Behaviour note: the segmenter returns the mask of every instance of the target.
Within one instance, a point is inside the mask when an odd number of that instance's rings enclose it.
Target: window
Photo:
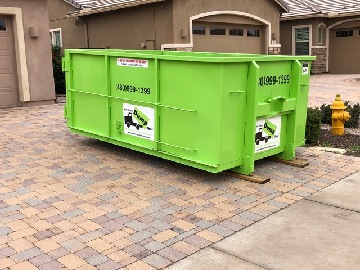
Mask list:
[[[52,45],[56,45],[62,47],[62,40],[61,29],[50,29],[50,37],[51,43]]]
[[[341,31],[336,31],[336,37],[352,37],[353,35],[353,30],[339,30]]]
[[[243,36],[243,29],[237,28],[230,28],[229,31],[229,35],[232,36]]]
[[[247,36],[250,37],[260,37],[260,30],[258,29],[248,28],[247,31]]]
[[[310,51],[310,33],[309,28],[298,28],[296,29],[295,30],[295,55],[309,55]]]
[[[6,25],[5,20],[0,18],[0,31],[6,31]]]
[[[318,31],[318,45],[323,45],[324,43],[324,37],[325,29],[323,28],[319,28]]]
[[[204,26],[193,26],[193,34],[196,35],[205,35],[206,33],[206,27]]]
[[[225,35],[225,28],[221,27],[211,27],[210,30],[210,35]]]

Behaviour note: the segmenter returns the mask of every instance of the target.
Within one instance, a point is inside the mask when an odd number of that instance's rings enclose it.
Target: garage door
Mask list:
[[[14,43],[13,29],[12,24],[12,20],[10,16],[0,16],[0,108],[18,106],[18,93],[16,75],[16,71]]]
[[[331,30],[330,37],[329,64],[329,73],[360,74],[360,24],[359,27],[354,27],[345,29],[341,29]]]
[[[194,45],[193,50],[196,51],[219,52],[227,52],[250,53],[264,53],[264,26],[258,25],[241,25],[214,23],[200,23],[194,22],[193,27],[193,35]]]

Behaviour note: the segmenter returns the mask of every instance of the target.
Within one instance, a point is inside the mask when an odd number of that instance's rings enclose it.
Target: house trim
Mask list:
[[[348,19],[337,22],[327,27],[326,32],[326,44],[329,46],[327,50],[326,68],[326,72],[329,72],[329,62],[330,48],[329,43],[330,45],[330,30],[335,27],[344,23],[352,21],[356,21],[360,20],[360,18],[351,18],[353,19]]]
[[[9,7],[0,7],[0,14],[5,15],[13,15],[13,23],[15,44],[15,48],[16,62],[18,83],[19,93],[19,97],[21,102],[25,102],[30,101],[30,92],[28,71],[26,57],[26,50],[24,34],[24,30],[22,12],[21,8]]]
[[[311,55],[312,49],[315,46],[311,45],[313,44],[312,33],[312,26],[311,24],[309,25],[302,25],[292,26],[292,55],[295,55],[295,30],[299,28],[309,28],[309,55]]]
[[[187,48],[192,49],[193,47],[193,35],[192,31],[193,25],[193,21],[201,18],[210,16],[219,15],[233,15],[251,18],[262,23],[267,26],[265,30],[265,36],[269,37],[268,38],[268,41],[266,45],[266,51],[267,51],[269,47],[273,47],[275,46],[271,44],[271,23],[259,17],[252,14],[243,12],[235,11],[211,11],[213,12],[209,12],[201,13],[197,15],[190,17],[190,27],[189,31],[190,35],[190,43],[184,44],[162,44],[161,46],[161,50],[178,48],[182,48],[186,49]]]

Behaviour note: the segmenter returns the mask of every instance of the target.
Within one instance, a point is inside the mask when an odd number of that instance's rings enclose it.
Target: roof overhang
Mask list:
[[[273,0],[282,8],[283,12],[289,12],[289,8],[285,2],[281,0]]]
[[[64,1],[73,6],[77,8],[81,8],[81,6],[73,0],[64,0]]]
[[[281,17],[280,20],[281,21],[300,20],[302,19],[319,18],[338,18],[347,17],[360,16],[360,12],[355,12],[351,13],[324,13],[310,14],[306,14],[297,16],[293,16]]]
[[[128,1],[130,2],[121,1],[121,3],[117,4],[107,5],[109,6],[97,7],[94,8],[88,7],[83,8],[76,6],[78,8],[74,10],[67,13],[67,17],[79,17],[93,14],[98,13],[126,8],[130,7],[139,6],[144,4],[148,4],[166,1],[164,0],[136,0],[134,1]],[[70,2],[74,2],[76,1],[68,0],[64,0],[67,2],[71,4]]]

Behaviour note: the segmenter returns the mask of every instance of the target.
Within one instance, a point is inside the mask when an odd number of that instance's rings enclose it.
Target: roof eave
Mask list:
[[[64,0],[65,2],[77,8],[81,8],[81,6],[72,0]]]
[[[166,1],[164,0],[140,0],[134,2],[128,3],[124,3],[116,5],[108,6],[109,7],[95,8],[86,8],[80,9],[73,11],[68,12],[66,16],[69,17],[79,17],[99,13],[116,10],[124,8],[132,7],[137,6],[144,4],[148,4]]]
[[[354,16],[359,16],[360,14],[360,10],[359,12],[345,13],[340,13],[336,15],[330,13],[326,14],[327,13],[321,13],[302,15],[293,16],[283,17],[280,18],[280,21],[298,20],[302,19],[317,18],[336,18]]]
[[[290,10],[286,3],[281,0],[275,0],[275,1],[283,10],[283,12],[289,12]]]

